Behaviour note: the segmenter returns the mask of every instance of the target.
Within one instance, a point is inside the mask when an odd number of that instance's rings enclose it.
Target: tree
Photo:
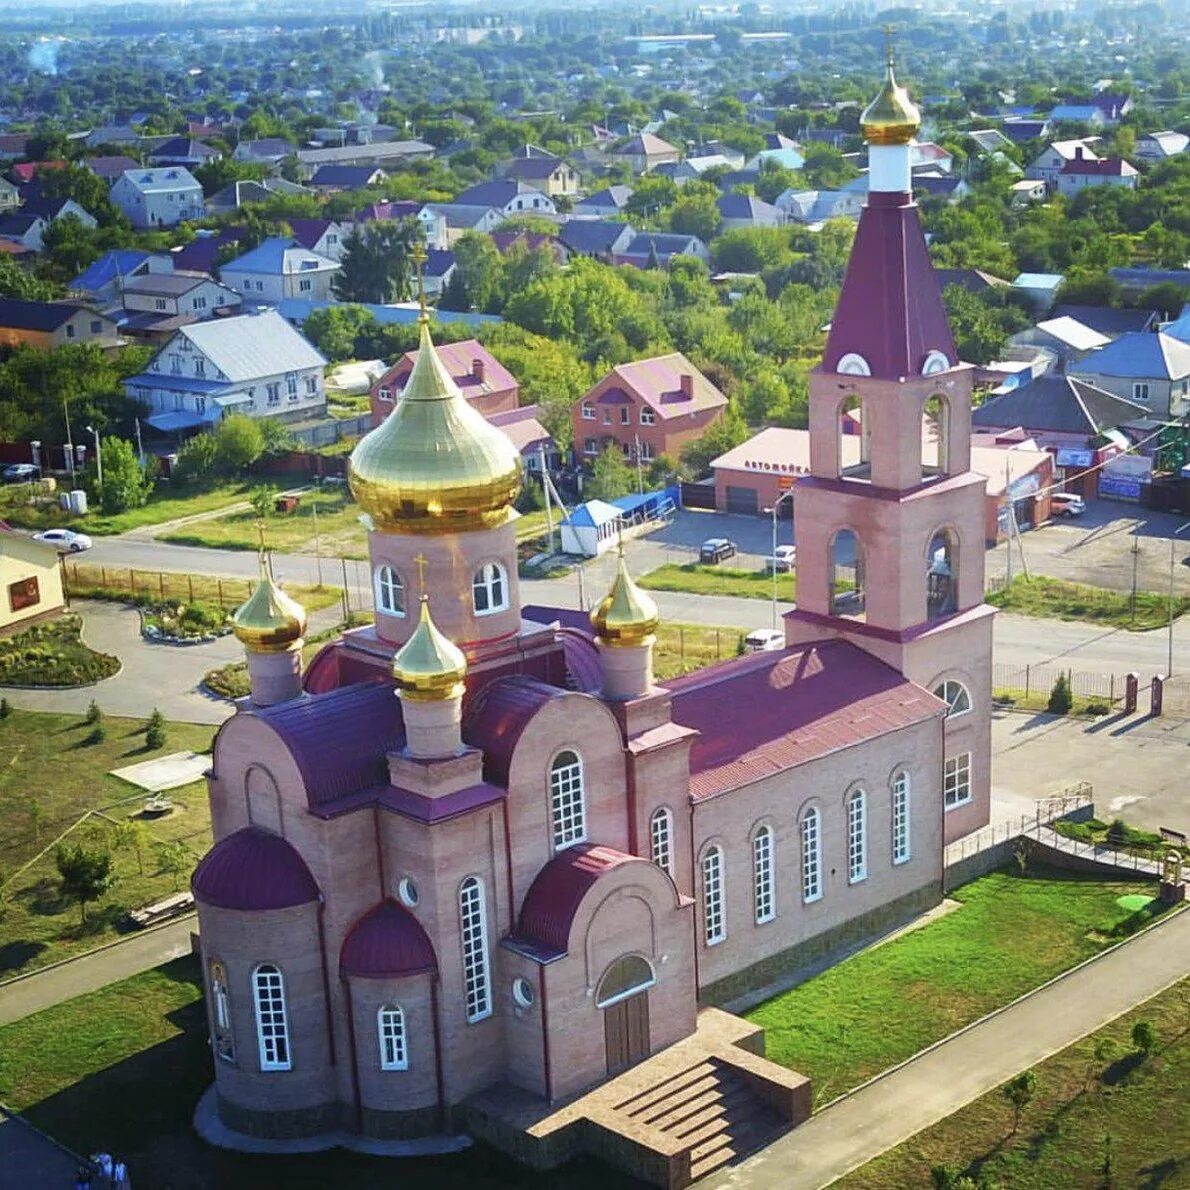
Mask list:
[[[1037,1088],[1037,1075],[1031,1070],[1026,1070],[1005,1084],[1002,1089],[1002,1093],[1013,1108],[1014,1118],[1012,1131],[1014,1135],[1019,1129],[1020,1118],[1023,1111],[1033,1099]]]
[[[344,251],[334,283],[335,293],[341,301],[356,302],[385,303],[407,299],[410,292],[411,262],[410,255],[415,245],[422,243],[423,233],[420,223],[414,218],[398,220],[373,220],[365,224],[362,231],[356,226],[345,241]]]
[[[62,895],[79,903],[82,923],[86,923],[86,904],[101,898],[115,881],[111,854],[105,848],[76,845],[59,847],[56,854],[56,864],[61,880]]]
[[[50,301],[60,296],[59,287],[48,281],[40,280],[31,271],[17,264],[10,256],[0,256],[0,297],[15,298],[23,300]]]
[[[451,280],[457,284],[450,287],[449,305],[443,302],[443,308],[464,311],[474,309],[481,312],[498,313],[503,289],[503,263],[499,251],[489,236],[474,232],[466,232],[455,242],[454,251],[456,268]]]
[[[333,361],[357,358],[359,354],[357,344],[361,335],[376,324],[372,314],[360,305],[338,304],[311,311],[302,328],[303,334],[324,356]]]
[[[691,191],[695,183],[688,183],[682,195],[668,210],[666,220],[669,230],[676,233],[696,236],[705,243],[713,239],[721,221],[715,192]]]
[[[1131,1040],[1137,1051],[1146,1058],[1156,1049],[1158,1041],[1158,1034],[1155,1026],[1151,1020],[1142,1020],[1135,1023],[1131,1032]]]
[[[733,405],[729,405],[720,419],[709,427],[702,437],[687,444],[681,452],[681,460],[693,476],[700,477],[707,472],[711,460],[744,441],[748,434],[747,426],[739,412]]]
[[[217,468],[231,475],[243,471],[258,459],[264,451],[264,434],[258,421],[242,414],[233,414],[220,421],[212,434],[215,444],[215,459]]]
[[[1047,707],[1048,713],[1058,715],[1065,715],[1070,713],[1073,705],[1073,700],[1068,678],[1065,673],[1060,673],[1054,683],[1049,696]]]
[[[146,724],[145,741],[146,749],[157,750],[164,748],[167,742],[166,721],[159,709],[155,708]]]
[[[610,501],[628,494],[635,488],[635,475],[618,444],[612,443],[605,447],[593,464],[591,480],[585,485],[586,497]]]
[[[114,848],[118,851],[132,849],[138,862],[138,874],[144,875],[143,855],[149,838],[148,830],[138,818],[127,818],[117,822],[112,828],[111,835]]]
[[[133,445],[126,440],[111,436],[103,442],[103,479],[99,492],[100,504],[105,514],[117,513],[144,506],[153,490],[154,482],[147,468],[142,465]]]
[[[180,839],[156,844],[155,849],[160,871],[169,874],[172,878],[174,889],[178,888],[182,877],[188,874],[194,865],[195,857],[188,845]]]

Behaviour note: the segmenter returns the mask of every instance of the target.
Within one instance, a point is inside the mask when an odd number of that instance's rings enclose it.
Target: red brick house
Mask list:
[[[459,342],[438,345],[436,349],[438,356],[470,405],[486,417],[515,410],[519,407],[519,383],[477,340],[472,339]],[[374,383],[370,391],[373,426],[379,425],[389,414],[398,400],[417,359],[417,351],[406,353]]]
[[[628,459],[649,462],[663,453],[676,457],[686,443],[699,438],[722,415],[728,400],[682,353],[674,353],[617,366],[582,397],[572,409],[572,423],[576,453],[590,462],[611,442],[618,444]]]

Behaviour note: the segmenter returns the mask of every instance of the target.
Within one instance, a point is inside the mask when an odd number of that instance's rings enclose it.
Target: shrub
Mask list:
[[[1155,1025],[1150,1020],[1141,1020],[1134,1025],[1131,1032],[1131,1039],[1137,1051],[1147,1057],[1157,1047],[1158,1037]]]
[[[146,729],[145,738],[146,748],[155,750],[163,748],[167,742],[167,734],[163,723],[155,723],[151,721]]]
[[[0,698],[0,720],[10,717],[12,708],[7,698]]]
[[[166,722],[165,718],[158,708],[154,708],[147,722],[147,728],[157,727],[164,728]]]
[[[86,738],[87,745],[96,745],[102,743],[106,738],[107,733],[105,725],[99,720]]]
[[[89,724],[95,724],[100,722],[102,718],[102,712],[95,700],[91,700],[84,718],[84,721]]]
[[[1095,701],[1087,704],[1086,713],[1093,716],[1101,716],[1110,713],[1110,707],[1104,703]]]
[[[1128,828],[1122,818],[1115,818],[1107,830],[1106,838],[1108,843],[1115,847],[1121,847],[1127,842],[1128,834]]]
[[[1047,708],[1049,713],[1062,715],[1069,714],[1073,706],[1073,700],[1068,679],[1065,674],[1059,674],[1050,693]]]

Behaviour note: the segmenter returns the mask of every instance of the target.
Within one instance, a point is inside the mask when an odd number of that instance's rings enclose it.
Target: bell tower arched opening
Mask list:
[[[865,565],[863,547],[858,535],[850,529],[844,528],[836,532],[831,541],[829,576],[830,580],[829,599],[830,614],[862,620],[866,620]]]
[[[945,528],[936,532],[930,540],[926,561],[927,619],[932,621],[954,614],[958,609],[958,587],[959,577],[958,538],[952,529]]]
[[[836,418],[836,457],[837,473],[840,478],[871,479],[870,438],[870,423],[863,399],[856,394],[847,397],[840,403]]]
[[[944,395],[936,393],[924,402],[921,421],[921,472],[923,480],[935,476],[943,476],[951,474],[950,443],[950,403]]]

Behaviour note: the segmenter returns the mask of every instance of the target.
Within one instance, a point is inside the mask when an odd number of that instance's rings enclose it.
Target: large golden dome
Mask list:
[[[249,652],[264,653],[285,651],[304,636],[308,618],[303,607],[282,591],[273,578],[267,558],[262,549],[260,557],[260,581],[248,600],[235,612],[232,621],[233,632]]]
[[[402,695],[416,701],[438,701],[462,695],[467,662],[462,651],[439,630],[431,618],[427,597],[422,595],[418,627],[393,658],[392,671]]]
[[[659,614],[655,601],[633,581],[628,571],[621,546],[616,576],[610,589],[601,602],[590,614],[590,620],[599,638],[607,645],[617,647],[639,646],[648,642],[654,635],[659,623]]]
[[[349,460],[349,485],[358,504],[370,515],[377,530],[434,533],[487,528],[505,522],[511,514],[511,506],[520,489],[521,462],[509,439],[469,406],[439,358],[430,336],[427,317],[423,312],[417,359],[402,395],[389,417],[357,444]]]
[[[898,83],[895,77],[891,46],[887,52],[886,77],[879,93],[863,112],[860,123],[866,141],[872,145],[905,145],[911,142],[921,126],[920,110],[913,104],[906,89]]]

